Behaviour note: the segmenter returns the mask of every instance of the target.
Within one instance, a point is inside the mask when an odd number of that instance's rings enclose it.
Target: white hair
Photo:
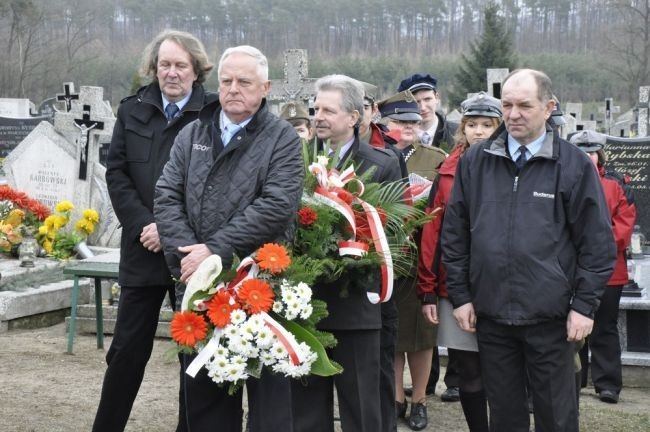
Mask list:
[[[268,62],[266,56],[257,48],[247,45],[242,45],[240,46],[227,48],[221,56],[218,66],[218,75],[220,78],[221,74],[222,64],[226,58],[233,54],[243,54],[254,58],[257,63],[257,70],[259,78],[264,81],[268,81]]]

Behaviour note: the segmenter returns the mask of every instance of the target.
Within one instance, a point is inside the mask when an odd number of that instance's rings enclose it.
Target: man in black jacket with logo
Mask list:
[[[535,427],[537,431],[574,432],[579,431],[574,376],[574,343],[589,335],[600,297],[614,267],[616,252],[607,207],[596,170],[583,152],[558,136],[546,122],[554,108],[550,79],[542,72],[526,69],[513,72],[504,79],[502,97],[504,124],[487,140],[470,148],[459,162],[451,197],[447,207],[442,234],[443,261],[446,267],[449,297],[454,307],[454,316],[463,330],[477,333],[482,373],[490,409],[490,431],[529,432],[529,423],[525,379],[527,369],[534,403]]]
[[[153,214],[154,187],[168,158],[175,137],[184,126],[197,118],[200,109],[211,100],[216,100],[216,94],[205,93],[202,85],[213,66],[208,60],[203,44],[189,33],[170,30],[160,33],[145,50],[141,73],[154,79],[152,83],[138,90],[135,95],[123,99],[119,108],[108,156],[106,176],[108,190],[116,215],[122,226],[121,255],[119,270],[120,296],[114,337],[106,358],[108,364],[93,430],[116,432],[124,429],[142,380],[146,365],[151,354],[160,308],[167,292],[174,305],[174,284],[165,262]]]
[[[270,88],[267,58],[257,49],[248,45],[226,49],[219,63],[219,100],[209,104],[199,113],[199,119],[180,132],[172,149],[170,158],[156,186],[155,199],[155,216],[168,265],[173,275],[178,278],[177,295],[180,303],[187,282],[204,259],[213,254],[219,255],[226,270],[231,266],[234,253],[243,259],[267,242],[287,240],[301,199],[304,171],[299,138],[292,126],[268,111],[265,98]],[[217,386],[202,368],[195,378],[181,373],[181,386],[185,393],[185,412],[179,425],[179,430],[195,432],[218,430],[222,432],[240,432],[242,424],[242,389],[230,396],[227,387]],[[260,379],[248,379],[247,386],[249,412],[248,424],[252,432],[292,431],[290,384],[287,378],[264,371]],[[193,356],[183,355],[183,371],[189,366]]]

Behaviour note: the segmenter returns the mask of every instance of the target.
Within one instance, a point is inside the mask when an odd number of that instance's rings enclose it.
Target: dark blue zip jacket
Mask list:
[[[555,319],[565,319],[570,309],[592,318],[615,264],[616,250],[609,217],[600,181],[591,161],[581,150],[556,135],[548,126],[545,140],[540,150],[519,172],[507,149],[507,133],[503,124],[490,139],[470,147],[458,164],[451,198],[446,209],[442,235],[443,261],[446,267],[449,296],[455,308],[472,301],[478,316],[509,325],[527,325]]]

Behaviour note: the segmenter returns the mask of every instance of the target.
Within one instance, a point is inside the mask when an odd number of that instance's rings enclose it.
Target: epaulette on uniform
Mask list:
[[[136,94],[130,95],[126,97],[121,100],[120,99],[120,104],[124,103],[124,102],[137,96],[137,92]]]
[[[143,91],[144,91],[147,86],[148,85],[144,85],[137,89],[134,94],[128,96],[124,98],[120,101],[120,104],[126,101],[135,97],[139,97]]]
[[[429,146],[421,145],[420,148],[423,149],[437,153],[444,158],[445,158],[449,155],[448,154],[446,151],[439,147],[433,146]]]

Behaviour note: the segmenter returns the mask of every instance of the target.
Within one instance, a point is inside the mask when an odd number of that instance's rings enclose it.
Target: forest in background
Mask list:
[[[225,47],[247,43],[260,48],[269,58],[272,78],[282,78],[284,49],[305,48],[309,55],[309,76],[316,77],[329,73],[343,73],[378,85],[385,95],[394,92],[400,80],[414,72],[427,72],[438,76],[443,96],[453,89],[462,54],[483,32],[484,9],[490,0],[332,0],[326,1],[296,0],[0,0],[0,97],[26,97],[38,104],[41,100],[62,90],[62,81],[73,81],[77,85],[104,86],[106,99],[115,104],[129,93],[144,46],[162,29],[174,28],[191,32],[202,39],[214,63]],[[559,100],[589,102],[611,97],[626,110],[636,103],[639,85],[650,85],[650,0],[493,0],[500,8],[500,16],[511,38],[518,66],[539,68],[551,75]],[[208,81],[208,88],[216,88],[216,72]]]

